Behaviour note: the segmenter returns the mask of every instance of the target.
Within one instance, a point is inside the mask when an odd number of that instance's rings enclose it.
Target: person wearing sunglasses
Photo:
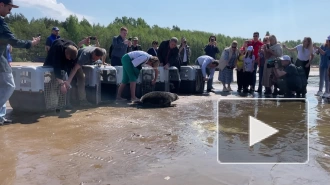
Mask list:
[[[235,68],[235,64],[238,56],[239,55],[239,51],[237,49],[237,45],[238,47],[237,41],[233,41],[230,47],[225,48],[223,52],[222,53],[219,63],[223,63],[221,64],[219,73],[218,80],[222,82],[223,86],[223,92],[227,92],[232,91],[230,84],[233,82],[233,69]],[[227,83],[227,88],[226,86]]]

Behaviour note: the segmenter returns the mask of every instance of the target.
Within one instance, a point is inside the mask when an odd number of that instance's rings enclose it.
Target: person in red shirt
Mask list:
[[[253,56],[254,54],[256,61],[255,59],[256,63],[254,64],[253,79],[252,88],[253,92],[255,90],[256,78],[256,73],[258,65],[260,68],[259,59],[259,54],[258,56],[260,48],[264,45],[263,44],[259,39],[259,32],[254,32],[253,35],[253,39],[248,41],[247,42],[247,46],[253,46],[253,52],[254,50]]]

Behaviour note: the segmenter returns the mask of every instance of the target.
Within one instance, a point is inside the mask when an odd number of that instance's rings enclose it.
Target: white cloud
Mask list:
[[[45,16],[58,20],[63,21],[68,17],[73,14],[77,16],[80,21],[83,18],[87,19],[90,23],[93,23],[94,18],[93,17],[75,13],[65,7],[63,3],[59,3],[58,4],[56,0],[15,0],[14,3],[15,4],[22,7],[31,7],[39,9]]]

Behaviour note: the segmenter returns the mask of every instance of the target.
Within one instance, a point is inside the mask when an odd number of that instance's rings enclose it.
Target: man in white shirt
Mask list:
[[[198,57],[195,62],[197,66],[198,64],[201,68],[204,80],[205,81],[207,81],[207,92],[214,92],[214,90],[212,86],[213,84],[213,78],[215,71],[216,67],[219,65],[219,61],[214,59],[214,58],[207,55],[203,55],[203,56]],[[208,77],[205,76],[208,75]]]

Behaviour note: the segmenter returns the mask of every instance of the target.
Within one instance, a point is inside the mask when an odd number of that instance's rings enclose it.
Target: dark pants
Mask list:
[[[237,71],[236,75],[237,73],[237,78],[238,90],[242,90],[244,82],[244,74],[243,70],[239,70],[241,71]]]
[[[256,81],[256,73],[258,65],[256,62],[254,65],[253,77],[252,82],[252,89],[255,89]]]
[[[259,80],[258,91],[262,91],[262,82],[263,74],[264,66],[260,66],[259,69]]]
[[[302,61],[298,59],[296,60],[296,64],[295,64],[297,67],[302,66],[304,70],[306,76],[307,82],[308,80],[308,79],[310,71],[310,65],[307,67],[305,67],[306,65],[309,61],[310,60],[306,61]],[[298,90],[297,95],[303,94],[301,95],[305,95],[307,92],[307,84],[303,86],[301,91],[299,91]]]
[[[188,66],[188,62],[183,62],[182,61],[181,66]]]
[[[291,92],[295,91],[298,91],[299,89],[297,87],[296,81],[293,79],[288,81],[287,79],[278,79],[276,85],[277,88],[279,88],[279,93],[283,94],[287,97],[290,97],[294,94]]]
[[[245,91],[248,90],[248,87],[253,85],[253,72],[244,72],[243,78],[244,78],[243,84],[243,88]]]
[[[114,56],[112,56],[111,59],[111,65],[114,66],[122,66],[121,59],[121,58]]]

